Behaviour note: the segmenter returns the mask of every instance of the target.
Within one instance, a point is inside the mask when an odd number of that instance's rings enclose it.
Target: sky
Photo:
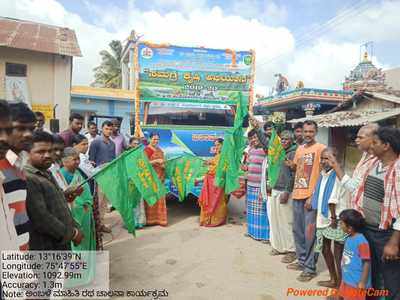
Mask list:
[[[373,40],[374,48],[372,60],[377,67],[387,69],[400,66],[400,58],[398,51],[400,44],[400,23],[397,18],[400,7],[400,0],[271,0],[243,0],[239,1],[217,0],[46,0],[0,0],[0,16],[10,17],[34,21],[71,28],[75,30],[83,57],[74,59],[73,84],[88,85],[93,81],[93,70],[100,62],[99,51],[108,48],[108,43],[115,38],[125,42],[132,29],[144,36],[142,40],[185,46],[201,46],[213,48],[244,50],[256,49],[256,75],[255,88],[257,93],[267,95],[276,82],[275,74],[280,73],[287,77],[292,88],[301,79],[307,87],[341,89],[345,76],[360,62],[360,45]]]

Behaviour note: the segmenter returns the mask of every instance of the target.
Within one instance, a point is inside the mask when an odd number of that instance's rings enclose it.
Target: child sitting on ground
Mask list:
[[[339,293],[345,300],[349,299],[354,300],[365,300],[366,289],[371,288],[370,253],[369,245],[364,235],[359,232],[364,227],[365,221],[362,214],[353,209],[349,209],[343,211],[340,215],[340,228],[350,236],[346,239],[342,261],[342,272],[343,276],[339,291]]]
[[[330,276],[330,280],[326,281],[319,281],[317,285],[330,288],[335,288],[339,287],[341,280],[341,262],[344,243],[347,235],[338,225],[338,217],[340,212],[348,208],[349,196],[350,196],[342,186],[338,177],[330,165],[330,156],[337,156],[337,151],[333,148],[326,148],[321,155],[321,173],[316,186],[312,199],[312,208],[317,210],[316,233],[316,242],[315,251],[322,253],[328,268]],[[331,246],[333,240],[334,244],[334,249],[333,254]]]

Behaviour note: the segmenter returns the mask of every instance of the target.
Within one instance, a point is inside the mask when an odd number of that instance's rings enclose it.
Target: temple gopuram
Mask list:
[[[376,67],[370,60],[366,52],[359,64],[351,71],[349,76],[345,77],[344,88],[344,92],[351,94],[346,99],[333,108],[324,113],[311,115],[305,117],[288,120],[289,123],[302,122],[306,120],[313,120],[318,124],[319,130],[319,140],[327,145],[331,145],[338,149],[338,157],[344,166],[346,171],[351,173],[355,166],[355,163],[359,161],[361,154],[355,143],[355,137],[360,127],[369,123],[376,122],[383,126],[387,126],[400,127],[400,91],[394,89],[387,84],[384,72]]]
[[[386,90],[385,75],[382,70],[374,66],[372,62],[368,57],[368,53],[365,52],[363,59],[355,68],[355,69],[351,71],[349,76],[345,78],[344,90],[357,92],[355,91],[382,92]]]

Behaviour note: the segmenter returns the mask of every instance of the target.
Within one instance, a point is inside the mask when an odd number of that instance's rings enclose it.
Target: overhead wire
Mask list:
[[[354,17],[363,13],[375,3],[368,3],[367,0],[361,0],[356,3],[348,7],[340,13],[323,24],[316,27],[299,38],[296,44],[296,50],[301,49],[305,46],[310,44],[310,42],[314,40],[318,37],[341,24],[345,21],[350,17]],[[257,67],[264,66],[272,63],[282,58],[291,54],[292,53],[283,53],[270,59],[257,63]]]

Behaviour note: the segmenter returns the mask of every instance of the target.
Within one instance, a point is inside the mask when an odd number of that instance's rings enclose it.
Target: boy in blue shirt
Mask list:
[[[339,217],[341,229],[349,235],[345,242],[344,250],[342,258],[342,282],[339,291],[340,295],[345,299],[360,300],[366,298],[366,290],[371,288],[371,261],[369,244],[364,235],[360,233],[365,224],[365,221],[361,213],[353,209],[348,209],[341,212]]]

